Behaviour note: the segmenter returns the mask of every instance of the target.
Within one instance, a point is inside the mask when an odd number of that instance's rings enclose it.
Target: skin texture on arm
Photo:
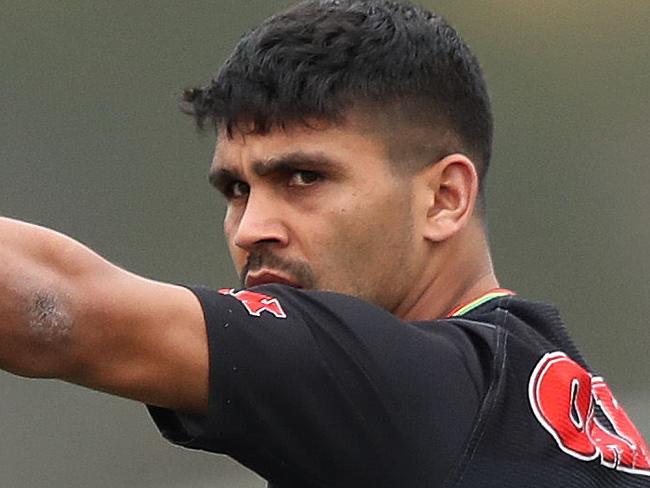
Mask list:
[[[203,316],[199,302],[189,290],[139,277],[110,263],[79,243],[63,235],[41,227],[0,217],[0,368],[15,374],[30,377],[56,378],[139,401],[188,412],[203,413],[207,407],[208,375],[208,348]]]

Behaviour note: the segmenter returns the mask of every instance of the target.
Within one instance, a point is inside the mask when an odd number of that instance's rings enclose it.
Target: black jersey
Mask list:
[[[602,380],[589,369],[568,336],[554,307],[523,300],[504,290],[496,290],[455,311],[443,320],[406,323],[370,303],[335,293],[299,290],[279,285],[268,285],[246,290],[192,288],[204,310],[210,353],[209,414],[199,417],[149,406],[154,420],[166,438],[181,446],[226,454],[257,472],[275,488],[364,486],[383,487],[650,487],[650,454],[643,439]]]

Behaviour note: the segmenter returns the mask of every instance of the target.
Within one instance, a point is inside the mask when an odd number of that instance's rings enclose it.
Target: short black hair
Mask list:
[[[440,16],[412,4],[385,0],[307,0],[269,18],[241,39],[208,86],[185,90],[182,105],[184,111],[193,114],[201,128],[207,118],[229,135],[243,123],[253,133],[264,134],[273,128],[315,119],[336,122],[344,119],[347,110],[357,105],[380,109],[398,106],[408,110],[407,118],[400,117],[400,121],[417,119],[417,124],[452,133],[458,147],[446,147],[447,153],[460,151],[472,156],[482,182],[491,156],[493,122],[486,85],[477,59],[452,27]]]

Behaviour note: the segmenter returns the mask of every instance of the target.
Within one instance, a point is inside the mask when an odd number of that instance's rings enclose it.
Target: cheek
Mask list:
[[[227,205],[223,221],[223,229],[224,235],[229,244],[234,240],[240,224],[244,209],[245,208],[241,205],[235,203]]]
[[[347,279],[355,281],[363,280],[370,289],[374,280],[383,280],[388,275],[394,274],[395,270],[403,266],[407,256],[412,251],[413,233],[412,216],[408,204],[400,204],[398,199],[386,198],[372,202],[355,209],[351,214],[355,218],[343,218],[338,230],[339,240],[339,248],[343,254],[339,257],[351,275]]]
[[[229,244],[232,240],[232,237],[234,234],[235,227],[233,222],[229,215],[231,211],[227,211],[223,221],[223,232],[226,239]]]
[[[232,207],[228,207],[223,222],[223,231],[231,258],[236,269],[239,272],[243,266],[246,258],[244,250],[234,244],[234,237],[237,230],[238,220],[236,210],[232,209]]]
[[[363,204],[342,208],[326,216],[320,221],[324,234],[317,236],[324,263],[328,268],[328,274],[341,277],[348,281],[360,279],[364,276],[373,276],[386,267],[388,262],[398,257],[393,253],[403,251],[400,243],[408,237],[406,233],[410,216],[404,210],[385,203],[373,204],[364,200]]]

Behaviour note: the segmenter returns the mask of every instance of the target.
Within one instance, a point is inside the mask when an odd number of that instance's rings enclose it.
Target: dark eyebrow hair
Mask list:
[[[241,179],[238,173],[229,169],[225,168],[217,168],[219,169],[210,170],[208,177],[208,179],[211,185],[212,186],[225,195],[227,193],[229,185],[234,181],[237,181]]]
[[[258,160],[253,162],[252,169],[256,175],[262,177],[277,173],[284,173],[302,169],[309,170],[316,170],[328,168],[335,174],[342,173],[341,163],[320,151],[313,152],[297,151],[272,157],[265,160]],[[229,184],[233,182],[242,180],[243,178],[239,171],[224,166],[212,168],[208,177],[210,184],[223,193],[225,193]]]
[[[285,172],[303,169],[317,169],[332,168],[333,170],[340,169],[341,164],[324,153],[319,151],[313,152],[296,151],[291,153],[283,154],[265,160],[261,160],[253,162],[253,170],[257,176],[263,177],[273,173]]]

